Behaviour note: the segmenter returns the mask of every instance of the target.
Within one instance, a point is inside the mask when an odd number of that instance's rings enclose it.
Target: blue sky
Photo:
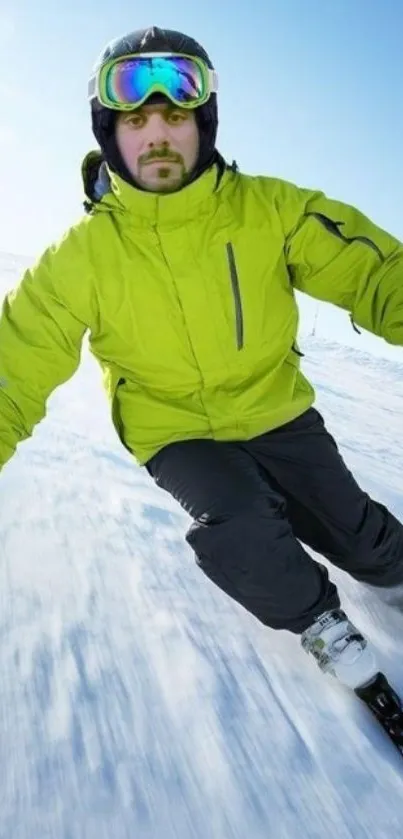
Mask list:
[[[394,0],[341,0],[337,3],[309,0],[252,0],[237,5],[231,0],[175,1],[171,4],[158,0],[138,5],[122,0],[117,5],[105,0],[71,0],[62,6],[54,0],[0,0],[0,31],[3,39],[0,60],[0,181],[2,198],[0,212],[0,250],[37,255],[81,215],[82,202],[80,166],[83,155],[96,144],[91,135],[85,85],[92,65],[104,44],[116,35],[153,24],[180,29],[197,38],[210,52],[219,74],[220,149],[229,160],[235,158],[243,171],[278,176],[305,186],[320,188],[332,197],[352,203],[399,238],[403,238],[403,112],[402,108],[403,62],[401,35],[403,28],[403,6]],[[320,325],[333,322],[330,307],[319,319]]]

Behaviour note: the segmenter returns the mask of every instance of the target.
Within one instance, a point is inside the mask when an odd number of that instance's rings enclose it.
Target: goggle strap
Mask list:
[[[95,75],[90,78],[90,79],[88,83],[88,99],[91,100],[97,97],[97,80]]]
[[[212,92],[216,93],[218,90],[218,74],[215,70],[208,68],[208,72],[210,84],[210,92]]]

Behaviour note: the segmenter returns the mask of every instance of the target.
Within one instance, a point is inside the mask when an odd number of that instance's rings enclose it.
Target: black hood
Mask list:
[[[204,48],[193,39],[177,31],[152,27],[148,29],[136,31],[114,41],[107,46],[99,60],[98,65],[110,59],[134,53],[161,51],[192,55],[205,61],[208,67],[213,69],[212,63]],[[192,182],[213,164],[217,162],[220,174],[227,165],[215,147],[218,125],[217,96],[212,92],[208,101],[194,111],[199,132],[199,152],[197,162],[186,183]],[[92,99],[92,130],[101,148],[104,157],[109,167],[126,181],[139,188],[125,165],[117,146],[115,132],[117,112],[101,106],[97,99]]]

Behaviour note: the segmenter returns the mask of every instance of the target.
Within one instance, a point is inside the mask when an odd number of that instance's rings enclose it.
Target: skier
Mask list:
[[[379,672],[373,651],[342,609],[338,592],[325,567],[310,556],[303,543],[358,580],[388,591],[403,584],[403,527],[390,512],[363,492],[346,466],[314,403],[315,391],[301,371],[297,337],[298,312],[294,289],[347,310],[355,323],[393,344],[403,345],[403,245],[354,208],[277,178],[248,176],[226,162],[217,149],[217,74],[207,53],[192,37],[154,27],[114,40],[103,52],[88,83],[93,131],[100,149],[89,153],[82,164],[87,213],[56,245],[49,248],[5,300],[0,323],[0,467],[45,415],[48,396],[77,370],[84,334],[89,333],[91,349],[103,368],[114,424],[123,444],[160,487],[172,495],[193,519],[186,537],[202,570],[220,588],[268,627],[294,632],[323,669],[354,689],[370,684]]]

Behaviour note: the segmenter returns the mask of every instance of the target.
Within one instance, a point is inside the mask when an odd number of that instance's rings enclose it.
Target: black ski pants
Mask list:
[[[375,586],[386,587],[403,583],[403,525],[383,506],[363,492],[346,466],[318,411],[312,408],[295,420],[246,442],[219,442],[212,440],[191,440],[169,444],[147,463],[147,468],[157,484],[172,495],[194,520],[185,538],[195,552],[199,566],[213,582],[267,626],[301,634],[319,614],[340,605],[337,589],[330,580],[325,566],[311,558],[301,543],[305,544],[356,579]]]

